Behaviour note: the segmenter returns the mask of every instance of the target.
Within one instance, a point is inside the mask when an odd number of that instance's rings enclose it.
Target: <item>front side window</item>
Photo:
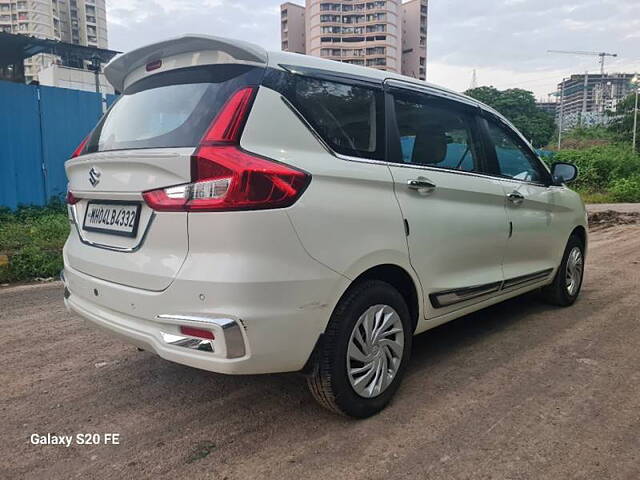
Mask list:
[[[424,99],[401,95],[394,95],[395,109],[403,163],[429,166],[466,171],[476,171],[478,166],[478,157],[469,117],[464,113],[455,109],[432,104]]]
[[[545,173],[542,167],[532,153],[517,141],[514,134],[510,132],[504,127],[491,120],[487,120],[489,138],[495,150],[498,172],[499,175],[517,180],[536,183],[545,183],[548,177]]]

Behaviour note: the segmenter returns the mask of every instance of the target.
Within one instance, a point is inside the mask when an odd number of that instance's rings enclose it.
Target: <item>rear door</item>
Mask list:
[[[408,240],[411,262],[421,281],[425,299],[427,316],[437,316],[473,304],[497,293],[503,279],[501,264],[508,233],[508,228],[504,205],[504,194],[500,182],[482,174],[484,151],[478,135],[476,108],[425,94],[392,88],[387,98],[390,121],[389,159],[395,162],[391,169],[394,180],[396,195],[408,227]]]
[[[70,207],[75,226],[65,247],[65,259],[69,266],[94,277],[139,288],[158,291],[168,287],[177,274],[188,252],[188,217],[186,212],[153,212],[142,200],[142,192],[191,182],[191,155],[209,126],[226,101],[238,90],[248,85],[259,85],[264,71],[261,67],[245,65],[204,65],[160,72],[146,77],[128,86],[90,135],[80,155],[65,164],[70,191],[79,201]]]
[[[555,204],[555,190],[549,187],[551,180],[550,175],[537,157],[513,129],[496,117],[487,113],[482,121],[488,139],[487,158],[490,172],[500,179],[505,197],[510,230],[509,238],[504,254],[503,266],[505,277],[505,288],[522,286],[527,283],[548,278],[557,263],[557,237],[554,226],[558,208]]]

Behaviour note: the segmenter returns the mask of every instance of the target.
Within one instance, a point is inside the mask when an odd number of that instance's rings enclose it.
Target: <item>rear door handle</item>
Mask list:
[[[525,198],[523,195],[516,191],[513,191],[507,195],[507,199],[514,205],[520,205],[524,202]]]
[[[427,194],[431,193],[436,189],[436,185],[428,179],[424,177],[419,177],[415,179],[411,179],[407,181],[407,185],[409,189],[414,190],[421,194]]]

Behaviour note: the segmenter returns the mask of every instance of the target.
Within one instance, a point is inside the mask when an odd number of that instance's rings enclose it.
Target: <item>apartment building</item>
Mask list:
[[[634,73],[621,73],[603,74],[574,74],[559,83],[557,89],[556,117],[558,121],[562,115],[563,129],[572,128],[580,124],[587,125],[596,125],[606,123],[607,119],[607,112],[615,109],[619,101],[628,96],[633,90],[632,80]]]
[[[101,48],[107,48],[107,29],[105,0],[0,0],[0,30],[8,33],[28,35],[40,38],[59,40],[64,42]],[[37,80],[38,71],[62,60],[51,55],[39,54],[25,61],[25,81]],[[75,67],[84,67],[81,65],[71,65]]]
[[[281,17],[282,49],[348,63],[400,73],[424,80],[426,76],[427,40],[427,20],[428,0],[413,0],[403,3],[399,0],[307,0],[304,7],[289,2],[281,5]]]
[[[402,4],[402,74],[417,78],[424,80],[426,77],[426,54],[427,32],[427,14],[428,8],[426,0],[411,0]]]
[[[283,51],[287,51],[304,54],[306,51],[305,13],[305,8],[290,2],[288,2],[281,5],[281,37],[282,43],[281,47]]]

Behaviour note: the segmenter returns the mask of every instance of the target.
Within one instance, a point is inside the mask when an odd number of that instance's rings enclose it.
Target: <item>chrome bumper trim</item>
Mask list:
[[[206,352],[215,353],[214,342],[210,340],[198,339],[191,337],[182,336],[161,332],[162,339],[167,344]]]
[[[173,325],[188,325],[210,329],[214,332],[215,340],[211,341],[181,335],[169,334],[161,331],[162,337],[165,343],[186,348],[211,352],[216,353],[215,345],[217,341],[223,342],[225,351],[219,353],[224,353],[224,358],[238,358],[244,356],[246,352],[245,344],[240,323],[234,319],[226,318],[215,318],[174,314],[162,314],[155,317],[160,322]]]

